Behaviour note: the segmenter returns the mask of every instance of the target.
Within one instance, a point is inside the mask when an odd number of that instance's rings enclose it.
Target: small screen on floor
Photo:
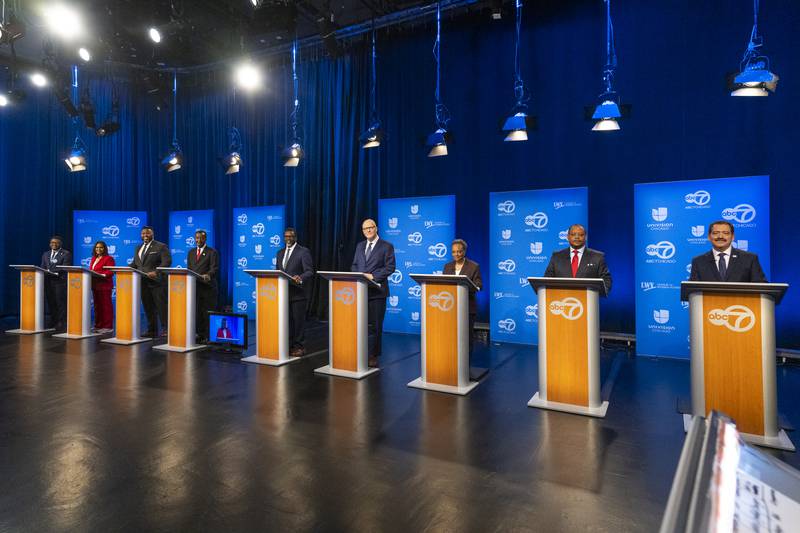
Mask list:
[[[223,313],[213,312],[209,314],[209,343],[246,349],[248,344],[247,333],[247,316],[243,314]]]

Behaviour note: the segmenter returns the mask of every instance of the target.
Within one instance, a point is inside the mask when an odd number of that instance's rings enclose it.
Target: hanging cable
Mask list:
[[[446,129],[447,125],[450,120],[449,112],[441,100],[440,60],[441,42],[441,1],[437,2],[436,21],[436,26],[437,30],[436,39],[433,50],[436,66],[435,110],[435,121],[438,129]]]

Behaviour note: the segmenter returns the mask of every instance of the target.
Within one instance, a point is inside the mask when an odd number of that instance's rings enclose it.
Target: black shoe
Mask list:
[[[373,368],[378,368],[379,366],[378,361],[378,357],[374,356],[370,356],[368,359],[368,367]]]

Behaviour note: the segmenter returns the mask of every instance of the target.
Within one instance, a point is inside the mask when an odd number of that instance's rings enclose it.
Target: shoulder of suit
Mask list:
[[[466,263],[467,263],[476,268],[480,267],[479,266],[479,264],[475,261],[470,259],[466,259]]]
[[[592,249],[587,247],[586,250],[589,254],[595,254],[603,256],[605,255],[604,252],[600,251],[601,250]]]
[[[750,258],[756,258],[759,256],[755,253],[735,248],[732,248],[732,254],[735,253],[739,256],[741,257]]]

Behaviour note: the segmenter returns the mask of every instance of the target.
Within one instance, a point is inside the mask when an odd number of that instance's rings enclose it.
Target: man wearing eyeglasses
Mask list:
[[[734,227],[729,221],[720,220],[711,223],[708,232],[708,239],[712,246],[711,250],[694,258],[691,264],[690,281],[743,282],[768,282],[756,254],[744,251],[733,247]]]
[[[386,310],[386,300],[389,295],[388,278],[396,269],[394,248],[392,244],[379,238],[376,222],[371,219],[367,219],[362,222],[362,232],[366,240],[362,241],[357,244],[351,271],[365,273],[368,278],[379,284],[379,288],[370,284],[368,291],[368,314],[370,342],[368,365],[373,368],[378,366],[378,358],[381,354],[383,322]]]

